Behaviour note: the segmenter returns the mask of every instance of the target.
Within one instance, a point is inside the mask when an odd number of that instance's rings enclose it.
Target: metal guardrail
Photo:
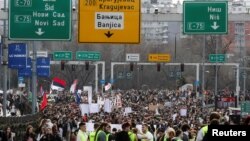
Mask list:
[[[37,128],[41,119],[43,117],[42,113],[37,113],[33,115],[27,115],[19,117],[0,117],[0,130],[4,131],[7,127],[11,127],[13,133],[14,131],[15,135],[15,139],[19,141],[21,141],[23,138],[26,131],[26,127],[27,129],[28,125],[32,125],[35,128]]]

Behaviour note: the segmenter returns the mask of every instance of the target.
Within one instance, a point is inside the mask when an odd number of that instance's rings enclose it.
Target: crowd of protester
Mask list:
[[[7,94],[6,109],[6,115],[7,117],[14,116],[20,116],[24,114],[25,107],[25,103],[27,103],[27,98],[24,98],[23,93],[23,92],[15,90],[9,90],[8,92],[7,90]],[[3,94],[0,94],[0,117],[4,116],[3,115]]]
[[[27,126],[26,132],[22,139],[15,139],[15,135],[12,131],[11,127],[6,128],[0,137],[0,141],[81,141],[147,141],[194,141],[192,140],[202,141],[204,137],[200,133],[201,128],[208,124],[236,124],[234,120],[230,120],[228,109],[218,109],[214,113],[214,108],[205,108],[206,105],[214,102],[214,99],[212,91],[208,91],[205,97],[205,103],[202,103],[201,99],[197,99],[195,91],[180,91],[158,90],[131,90],[123,91],[119,90],[111,94],[107,93],[103,95],[99,94],[93,94],[93,102],[97,102],[99,98],[114,100],[117,95],[121,95],[122,107],[117,107],[114,105],[111,112],[104,112],[103,106],[100,107],[100,112],[93,114],[82,114],[78,104],[75,101],[75,96],[72,94],[60,94],[56,97],[54,102],[49,103],[43,113],[43,118],[38,126],[32,127],[31,125]],[[90,122],[94,123],[95,132],[87,132],[85,124]],[[124,114],[124,107],[131,107],[132,113]],[[115,128],[111,129],[111,124],[121,124],[121,130]],[[86,103],[89,100],[86,100],[87,94],[83,92],[82,97],[82,103]],[[243,120],[241,124],[250,124],[250,117],[244,123]],[[181,114],[181,109],[185,109],[187,113]],[[138,129],[136,125],[142,125],[142,129]],[[150,109],[155,106],[158,108]]]

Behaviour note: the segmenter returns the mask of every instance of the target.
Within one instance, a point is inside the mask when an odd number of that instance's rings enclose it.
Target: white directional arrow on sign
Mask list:
[[[45,33],[42,31],[42,28],[38,28],[38,31],[34,32],[40,36]]]
[[[215,30],[219,28],[219,25],[217,25],[217,22],[213,22],[213,25],[211,27]]]

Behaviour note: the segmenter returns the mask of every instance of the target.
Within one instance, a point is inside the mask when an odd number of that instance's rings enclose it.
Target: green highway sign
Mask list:
[[[132,79],[133,75],[131,72],[127,72],[126,75],[127,80],[128,79]]]
[[[124,72],[118,72],[117,77],[117,79],[123,79],[124,77]]]
[[[53,53],[53,60],[59,61],[64,60],[72,60],[72,52],[70,51],[57,51]]]
[[[71,12],[72,8],[71,4],[71,0],[10,0],[9,3],[9,39],[14,40],[71,40]]]
[[[241,112],[250,113],[250,102],[248,101],[249,102],[245,102],[241,103]]]
[[[220,63],[224,63],[225,61],[225,54],[209,54],[209,62],[213,63],[217,63],[215,62]]]
[[[223,1],[217,2],[216,1],[210,2],[204,2],[188,1],[184,1],[183,4],[183,30],[184,34],[227,34],[228,32],[228,5],[227,1]]]
[[[83,51],[79,51],[77,52],[76,53],[76,60],[80,60],[93,61],[97,61],[101,60],[101,53],[99,52],[95,52]]]

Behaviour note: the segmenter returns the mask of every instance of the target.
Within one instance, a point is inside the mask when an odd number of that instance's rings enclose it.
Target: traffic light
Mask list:
[[[132,62],[130,64],[130,71],[133,71],[133,66],[134,66]]]
[[[143,71],[143,65],[141,65],[141,71]]]
[[[72,65],[72,71],[75,71],[76,67],[75,65]]]
[[[184,64],[182,63],[180,67],[181,67],[181,72],[184,72]]]
[[[161,68],[161,67],[160,63],[157,63],[157,71],[159,72]]]
[[[85,62],[85,70],[89,70],[89,62]]]
[[[63,61],[61,61],[61,70],[64,70],[65,64],[65,62]]]

